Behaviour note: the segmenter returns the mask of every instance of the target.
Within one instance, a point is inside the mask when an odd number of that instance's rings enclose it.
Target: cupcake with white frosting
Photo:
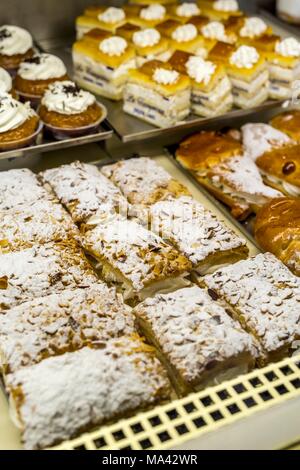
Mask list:
[[[7,93],[12,94],[15,98],[15,93],[13,89],[13,84],[11,75],[7,72],[4,68],[0,67],[0,94]]]
[[[105,111],[104,107],[100,106],[96,100],[95,96],[88,92],[81,89],[73,81],[58,81],[50,85],[43,96],[39,112],[41,119],[47,129],[51,131],[57,139],[84,135],[96,130],[101,122],[105,117]]]
[[[16,100],[10,95],[6,93],[0,93],[0,151],[5,150],[13,150],[19,148],[25,147],[32,144],[36,138],[38,133],[41,129],[39,125],[39,119],[35,111],[31,108],[29,103],[24,104]]]
[[[60,80],[62,81],[68,79],[66,67],[61,59],[51,54],[42,53],[34,55],[32,58],[27,59],[20,64],[15,81],[15,88],[21,99],[28,100],[28,99],[34,104],[38,104],[45,91],[50,84]]]
[[[20,63],[26,59],[32,57],[34,53],[33,48],[33,40],[29,32],[22,28],[16,26],[8,25],[0,26],[0,66],[4,68],[14,75]]]

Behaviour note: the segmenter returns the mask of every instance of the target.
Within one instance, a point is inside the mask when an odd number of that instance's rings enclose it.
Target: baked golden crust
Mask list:
[[[280,114],[273,118],[271,122],[270,121],[271,126],[287,134],[291,138],[296,141],[300,142],[300,110],[293,110],[289,111]]]
[[[49,111],[46,107],[42,105],[40,109],[40,116],[43,122],[50,125],[54,127],[70,129],[82,127],[91,125],[96,122],[101,118],[102,114],[102,110],[98,104],[94,103],[93,105],[89,106],[87,110],[81,113],[70,115],[66,115],[58,113],[53,111]]]
[[[16,76],[14,84],[17,92],[21,94],[30,95],[38,97],[42,97],[42,96],[50,84],[55,83],[53,82],[59,81],[70,80],[67,74],[61,77],[53,78],[46,80],[27,80],[23,78],[19,75]]]
[[[34,115],[25,121],[22,125],[15,129],[2,133],[0,133],[0,144],[18,141],[26,138],[29,137],[34,134],[37,129],[39,121],[39,120],[38,116]]]
[[[2,67],[5,69],[16,69],[19,67],[20,63],[27,59],[31,58],[34,54],[34,53],[33,49],[29,49],[25,54],[17,54],[12,56],[8,56],[3,54],[0,54],[0,67]]]
[[[266,52],[270,52],[274,51],[276,43],[280,40],[280,36],[275,35],[268,33],[266,33],[262,35],[263,36],[252,38],[248,38],[240,37],[239,39],[239,43],[244,45],[248,45],[254,47],[260,51]]]
[[[116,30],[116,35],[118,35],[122,37],[128,41],[132,41],[133,36],[135,32],[137,32],[141,31],[141,28],[138,26],[128,22],[123,25]]]
[[[184,167],[190,170],[197,171],[202,170],[206,171],[230,157],[242,154],[243,150],[242,144],[238,141],[230,136],[214,132],[205,132],[205,131],[193,135],[182,142],[176,153],[176,158]]]
[[[217,41],[217,42],[210,52],[209,51],[208,60],[209,60],[222,63],[227,64],[231,55],[233,54],[235,50],[235,46],[221,41]]]
[[[300,200],[296,198],[280,198],[272,201],[263,208],[258,214],[255,225],[255,238],[264,250],[272,253],[291,269],[297,276],[300,276]]]
[[[300,188],[300,145],[295,145],[291,146],[287,146],[275,149],[269,152],[267,152],[256,160],[257,165],[263,173],[273,176],[296,187]]]

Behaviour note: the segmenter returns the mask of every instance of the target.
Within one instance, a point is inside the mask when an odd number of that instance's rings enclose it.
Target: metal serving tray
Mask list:
[[[120,420],[98,428],[75,439],[65,442],[54,448],[55,450],[72,449],[102,450],[125,449],[174,449],[268,448],[272,449],[284,447],[288,443],[297,441],[300,433],[297,409],[300,403],[300,356],[299,356],[237,378],[222,384],[154,408],[146,412],[135,414],[130,418]],[[259,250],[247,232],[220,207],[179,167],[170,155],[163,153],[153,158],[173,176],[186,186],[195,198],[213,212],[238,234],[246,237],[251,255],[257,254]],[[9,418],[7,398],[0,390],[0,449],[21,449],[19,433]],[[113,162],[113,160],[105,158],[96,164],[100,166]],[[282,426],[282,419],[288,419],[288,426]],[[256,438],[258,431],[260,436],[259,443]],[[75,158],[81,158],[76,153]]]

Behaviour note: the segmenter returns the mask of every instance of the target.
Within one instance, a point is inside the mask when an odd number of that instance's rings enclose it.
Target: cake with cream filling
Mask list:
[[[93,30],[73,45],[73,59],[75,78],[78,84],[91,91],[102,96],[115,100],[120,100],[123,96],[123,91],[130,70],[136,68],[136,57],[134,47],[127,42],[123,37],[110,35],[100,30]]]
[[[287,99],[292,97],[295,82],[300,79],[300,42],[296,39],[291,37],[276,41],[273,51],[266,54],[269,66],[270,81],[269,90],[270,96],[275,99]]]
[[[138,305],[134,311],[143,334],[158,348],[160,358],[167,368],[174,387],[179,395],[202,389],[208,386],[213,386],[247,372],[252,368],[255,362],[255,350],[253,338],[243,330],[238,322],[230,318],[224,307],[214,301],[204,289],[195,286],[188,288],[182,289],[170,294],[158,295]]]
[[[166,38],[161,36],[160,32],[153,28],[149,28],[134,32],[132,38],[132,42],[135,48],[137,65],[140,66],[146,62],[152,60],[157,60],[166,61],[171,57],[171,52],[169,42]]]
[[[83,15],[78,17],[76,21],[77,38],[79,39],[86,33],[95,28],[97,28],[108,31],[115,34],[116,29],[124,24],[127,20],[127,16],[125,10],[121,8],[111,7],[87,7],[85,10]]]
[[[157,27],[160,33],[165,36],[169,39],[171,48],[174,50],[180,50],[204,57],[208,54],[205,48],[204,39],[198,34],[198,30],[194,24],[187,23],[183,24],[175,20],[167,20],[167,21],[160,23]]]
[[[42,54],[37,54],[21,63],[14,82],[16,91],[23,100],[39,101],[45,92],[49,85],[57,81],[63,81],[68,79],[66,67],[61,59],[51,54],[41,53]]]
[[[157,4],[145,5],[140,7],[131,17],[130,22],[144,29],[149,28],[154,28],[160,23],[169,19],[166,7],[159,3],[155,3]]]
[[[136,70],[131,70],[129,74],[127,83],[124,92],[124,111],[145,121],[162,128],[171,126],[185,119],[190,114],[190,107],[191,85],[188,77],[177,72],[170,64],[154,60],[144,64],[143,66]]]
[[[174,19],[183,23],[187,23],[190,19],[201,15],[201,10],[197,4],[192,2],[184,2],[180,4],[178,4],[174,3],[174,4],[167,7],[167,10],[169,15],[171,19]]]
[[[269,71],[264,56],[258,52],[255,48],[248,46],[239,46],[230,57],[227,66],[227,71],[233,87],[233,92],[234,104],[238,107],[244,109],[252,108],[258,106],[267,100],[269,95]]]
[[[240,44],[251,46],[261,51],[271,51],[279,37],[274,34],[272,29],[264,20],[259,17],[247,17],[243,19],[237,32]]]
[[[202,11],[204,15],[208,16],[214,20],[225,20],[231,17],[238,17],[243,15],[242,11],[240,10],[238,0],[198,0],[198,4]]]
[[[212,117],[224,114],[231,109],[233,104],[232,85],[227,75],[225,67],[219,64],[204,60],[200,57],[192,55],[182,51],[176,51],[168,62],[179,72],[188,75],[191,81],[192,90],[191,93],[191,110],[194,114],[206,117]]]
[[[17,26],[7,25],[2,25],[0,28],[0,66],[7,70],[14,75],[16,72],[21,62],[33,56],[34,53],[33,48],[33,41],[32,37],[28,31],[24,29]]]

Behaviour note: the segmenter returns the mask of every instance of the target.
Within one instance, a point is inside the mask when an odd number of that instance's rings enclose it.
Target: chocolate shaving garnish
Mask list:
[[[65,94],[74,95],[72,96],[77,96],[80,92],[80,88],[75,84],[73,85],[64,85],[62,89]]]
[[[212,289],[208,289],[208,292],[209,296],[213,299],[211,300],[217,301],[219,298],[218,294],[217,293],[217,292]]]
[[[41,64],[41,57],[39,56],[34,56],[34,57],[26,59],[24,62],[30,64],[37,64],[37,65]]]
[[[0,41],[1,41],[8,38],[12,37],[12,34],[8,29],[4,28],[0,30]]]

